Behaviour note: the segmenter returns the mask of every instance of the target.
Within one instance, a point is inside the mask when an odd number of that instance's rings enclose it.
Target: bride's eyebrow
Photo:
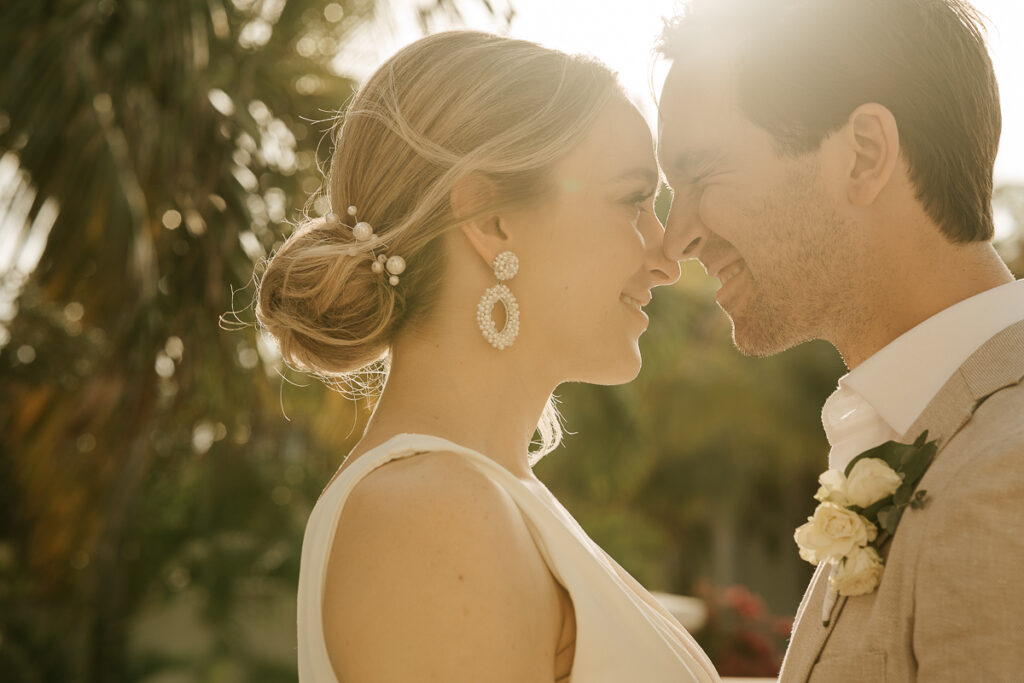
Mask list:
[[[647,184],[656,188],[660,183],[660,176],[654,169],[647,167],[635,167],[622,172],[610,179],[609,183],[614,183],[624,181],[637,179],[642,180]]]

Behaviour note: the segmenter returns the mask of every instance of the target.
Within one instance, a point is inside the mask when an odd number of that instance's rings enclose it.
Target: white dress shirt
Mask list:
[[[822,413],[822,422],[830,444],[829,468],[843,470],[857,454],[890,440],[896,440],[909,429],[946,382],[973,353],[998,332],[1024,319],[1024,279],[993,288],[957,303],[924,321],[891,342],[839,380],[837,389],[825,402]]]

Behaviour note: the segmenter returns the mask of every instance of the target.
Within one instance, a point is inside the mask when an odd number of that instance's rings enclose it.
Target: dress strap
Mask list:
[[[392,461],[427,452],[453,452],[466,457],[491,477],[498,477],[506,484],[511,480],[519,483],[515,476],[495,461],[479,452],[442,437],[416,433],[402,433],[394,436],[363,454],[353,466],[357,471],[351,475],[349,488],[376,469]]]

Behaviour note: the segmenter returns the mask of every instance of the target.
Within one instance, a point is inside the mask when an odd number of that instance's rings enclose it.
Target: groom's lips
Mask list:
[[[739,259],[723,267],[716,273],[716,277],[720,280],[723,286],[729,282],[733,278],[740,274],[744,270],[745,265],[742,259]]]
[[[738,268],[744,265],[743,258],[736,256],[727,260],[723,260],[710,264],[703,264],[708,275],[720,279],[723,285],[732,277],[739,273]]]
[[[712,274],[721,281],[721,286],[716,295],[716,299],[719,304],[723,304],[733,297],[733,293],[741,287],[744,276],[748,273],[744,259],[740,258],[729,262],[715,269]]]

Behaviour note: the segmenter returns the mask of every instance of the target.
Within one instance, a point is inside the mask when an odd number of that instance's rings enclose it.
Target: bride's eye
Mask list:
[[[638,222],[641,215],[644,211],[653,210],[653,206],[648,206],[653,196],[653,192],[645,192],[632,196],[628,201],[635,209],[635,214],[632,222],[635,224]]]

